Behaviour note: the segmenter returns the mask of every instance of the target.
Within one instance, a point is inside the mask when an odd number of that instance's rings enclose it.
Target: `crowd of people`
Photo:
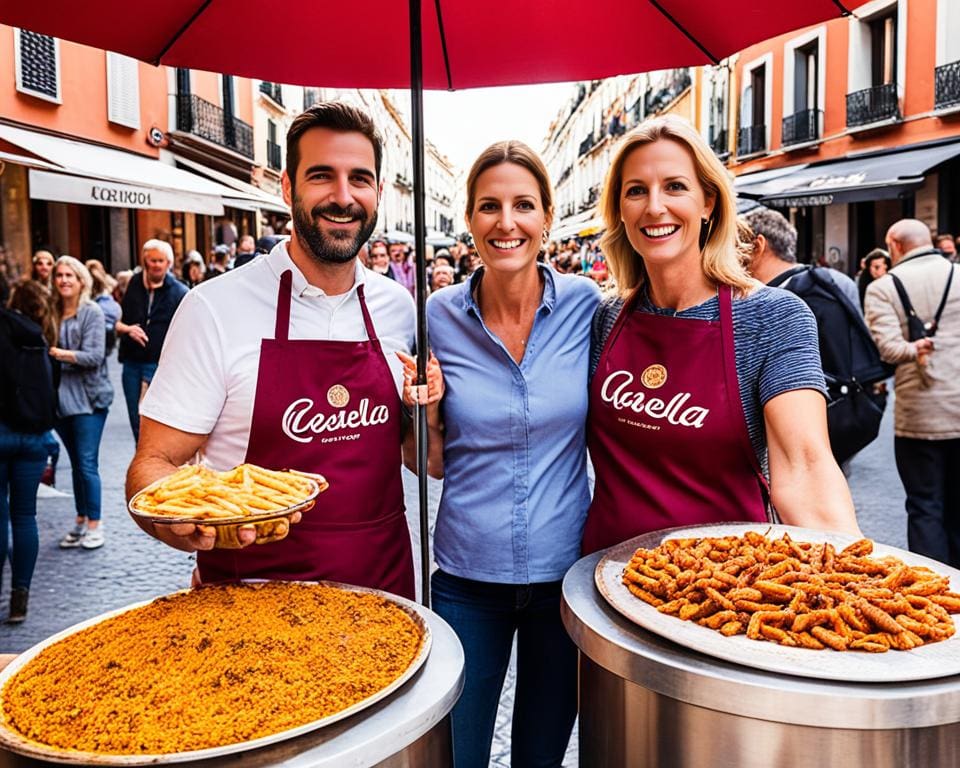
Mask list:
[[[369,115],[341,103],[322,103],[298,116],[290,128],[282,194],[292,210],[292,234],[260,256],[251,236],[240,237],[237,250],[217,247],[208,266],[198,252],[186,254],[176,279],[173,249],[161,239],[144,242],[139,270],[115,282],[99,264],[39,251],[32,275],[13,289],[0,342],[28,323],[50,362],[49,387],[57,380],[55,417],[31,431],[11,419],[8,393],[0,391],[3,520],[0,555],[6,555],[8,520],[13,529],[13,595],[9,621],[22,621],[36,551],[36,488],[47,461],[51,425],[71,457],[77,518],[59,546],[96,548],[104,544],[97,459],[104,420],[113,398],[105,358],[117,339],[126,406],[137,449],[126,478],[128,497],[197,456],[217,470],[245,462],[322,473],[331,484],[310,514],[293,513],[287,538],[256,547],[253,529],[238,532],[239,549],[216,550],[214,531],[201,525],[136,523],[165,544],[197,554],[196,584],[236,578],[331,579],[414,596],[414,569],[403,505],[401,461],[415,469],[410,407],[427,408],[429,474],[444,479],[434,541],[433,607],[455,630],[465,650],[465,689],[451,716],[457,768],[488,765],[497,705],[515,637],[518,651],[512,753],[516,765],[560,765],[577,711],[576,652],[560,621],[560,580],[577,558],[648,531],[688,524],[773,521],[860,536],[827,408],[837,373],[824,358],[825,316],[802,286],[808,277],[853,316],[850,334],[872,334],[874,352],[897,371],[897,463],[906,487],[911,548],[958,565],[960,533],[943,511],[958,495],[954,468],[960,460],[959,348],[960,281],[923,224],[909,219],[889,228],[885,248],[865,255],[858,280],[797,265],[796,232],[782,215],[763,209],[739,219],[729,174],[703,139],[687,122],[672,116],[650,119],[625,135],[613,157],[598,207],[606,227],[600,237],[551,242],[554,206],[548,173],[537,153],[518,141],[497,142],[477,157],[466,179],[466,237],[426,253],[430,358],[425,386],[416,382],[414,348],[416,268],[409,244],[375,235],[383,146]],[[914,337],[893,278],[900,274],[926,326]],[[593,494],[586,483],[588,453],[597,476]]]

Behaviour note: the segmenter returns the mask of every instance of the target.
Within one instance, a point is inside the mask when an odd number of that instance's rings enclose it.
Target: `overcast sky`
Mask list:
[[[570,96],[573,86],[569,83],[475,89],[451,92],[441,91],[428,91],[424,93],[424,118],[425,134],[454,164],[458,171],[466,171],[475,158],[491,143],[504,139],[520,139],[540,153],[549,124]],[[404,107],[405,113],[409,114],[409,101]]]

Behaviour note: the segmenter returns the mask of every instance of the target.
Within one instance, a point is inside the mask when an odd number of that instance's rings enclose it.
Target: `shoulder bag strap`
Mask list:
[[[950,290],[955,269],[954,265],[951,265],[945,288],[939,305],[928,331],[929,336],[934,336],[938,328],[940,319],[944,310]]]
[[[919,319],[902,282],[895,274],[890,273],[893,282],[902,304],[905,314],[909,317],[913,317]]]

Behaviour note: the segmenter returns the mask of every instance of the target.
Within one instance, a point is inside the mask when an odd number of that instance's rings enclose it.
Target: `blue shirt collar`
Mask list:
[[[556,288],[554,271],[548,265],[538,262],[537,266],[543,278],[543,296],[537,311],[545,308],[547,312],[553,312],[556,302]],[[480,310],[474,298],[476,288],[482,279],[485,267],[481,267],[472,274],[464,285],[464,289],[461,299],[461,306],[464,311],[471,312],[480,318]]]

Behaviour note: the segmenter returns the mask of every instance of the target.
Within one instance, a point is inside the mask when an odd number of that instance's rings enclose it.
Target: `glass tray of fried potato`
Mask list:
[[[243,464],[222,473],[198,464],[183,466],[172,474],[144,488],[130,500],[129,509],[133,515],[160,524],[188,523],[215,528],[217,548],[239,548],[238,531],[241,526],[255,526],[257,544],[283,539],[289,531],[289,514],[310,509],[318,495],[329,486],[321,475],[293,470],[285,471],[271,470],[251,464]]]
[[[752,668],[793,675],[841,681],[882,683],[935,678],[960,674],[960,636],[956,635],[952,614],[960,612],[960,571],[913,553],[855,537],[790,526],[743,523],[684,527],[648,533],[608,549],[597,564],[594,582],[612,608],[641,627],[695,651]]]

